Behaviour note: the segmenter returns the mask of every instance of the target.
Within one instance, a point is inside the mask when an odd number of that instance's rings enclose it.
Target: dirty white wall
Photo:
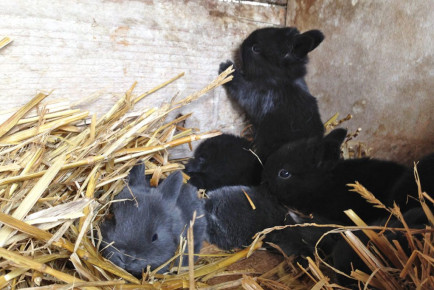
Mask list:
[[[287,25],[294,25],[303,30],[318,28],[325,33],[326,39],[312,55],[307,81],[312,93],[318,98],[323,117],[338,111],[341,115],[352,114],[354,118],[344,125],[353,130],[359,127],[363,129],[358,139],[367,143],[373,150],[374,156],[410,163],[429,152],[434,152],[434,1],[430,0],[413,1],[399,0],[351,0],[320,1],[288,0],[288,10]]]
[[[318,97],[323,120],[337,112],[343,115],[350,113],[355,117],[345,125],[353,130],[359,127],[364,128],[359,139],[368,143],[376,156],[408,162],[434,149],[433,46],[433,34],[432,1],[381,0],[347,1],[264,0],[260,1],[215,0],[115,1],[105,0],[83,1],[24,0],[24,1],[0,1],[0,37],[7,35],[14,39],[13,43],[0,51],[0,111],[9,111],[26,103],[40,90],[47,91],[54,90],[49,100],[64,98],[74,102],[97,92],[101,93],[96,102],[82,105],[88,110],[99,113],[105,112],[134,81],[139,81],[135,91],[137,95],[184,71],[186,75],[163,91],[149,98],[139,106],[156,105],[171,98],[178,92],[185,96],[203,87],[216,76],[219,63],[232,57],[232,52],[248,33],[259,27],[275,25],[296,25],[302,30],[318,28],[324,31],[327,40],[312,53],[307,81],[312,93]],[[238,134],[243,126],[243,119],[227,100],[223,89],[218,89],[181,111],[195,113],[186,125],[204,130],[219,129]]]

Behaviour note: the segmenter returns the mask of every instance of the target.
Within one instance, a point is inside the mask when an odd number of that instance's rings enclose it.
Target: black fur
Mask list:
[[[156,188],[151,188],[144,178],[144,166],[140,165],[133,168],[129,176],[128,186],[121,193],[117,195],[111,209],[114,215],[113,219],[107,219],[100,225],[103,238],[102,249],[108,244],[114,242],[112,246],[105,248],[102,252],[103,256],[135,276],[141,276],[142,270],[146,271],[147,264],[154,269],[173,257],[179,244],[179,238],[181,234],[185,235],[194,211],[196,211],[199,218],[195,221],[194,230],[194,244],[195,252],[199,252],[206,233],[206,220],[204,216],[203,204],[197,197],[196,189],[192,186],[183,184],[182,176],[180,172],[173,173]],[[165,267],[160,272],[167,271],[169,267]],[[119,201],[125,199],[127,201]]]
[[[417,169],[419,176],[422,190],[432,197],[434,194],[434,152],[420,159],[417,163]],[[394,196],[404,195],[408,195],[417,196],[417,185],[415,179],[413,165],[407,172],[404,177],[397,182],[392,191]]]
[[[261,187],[233,186],[226,186],[208,193],[209,198],[205,202],[205,208],[208,225],[208,232],[209,242],[216,245],[222,249],[227,250],[250,245],[253,242],[252,237],[258,232],[266,228],[284,224],[286,209],[281,205]],[[253,209],[244,193],[245,191],[257,208]]]
[[[198,188],[210,190],[224,186],[235,185],[259,185],[262,167],[255,155],[249,151],[251,144],[247,139],[228,134],[223,134],[203,141],[196,149],[194,153],[194,158],[190,159],[186,166],[185,171],[190,177],[189,183],[190,183]]]
[[[300,34],[296,28],[265,28],[254,31],[245,39],[240,48],[240,63],[233,74],[233,81],[224,84],[231,98],[237,102],[246,113],[256,130],[255,139],[258,154],[263,160],[283,144],[290,141],[312,136],[323,136],[324,128],[320,116],[316,100],[308,91],[303,78],[306,74],[307,54],[318,46],[324,38],[323,34],[317,30],[313,30]],[[234,63],[230,61],[221,64],[219,72],[221,72]]]
[[[404,207],[406,203],[406,195],[400,191],[394,192],[395,184],[408,174],[408,168],[393,162],[365,158],[361,159],[345,160],[339,159],[339,147],[345,136],[345,130],[337,129],[321,139],[317,138],[305,139],[286,144],[271,156],[265,165],[263,173],[263,181],[277,198],[285,204],[307,213],[313,213],[347,225],[350,221],[342,211],[352,208],[366,222],[372,222],[388,213],[384,210],[375,208],[367,202],[357,193],[348,191],[348,183],[359,182],[369,190],[381,201],[387,206],[392,206],[394,201]]]
[[[351,247],[343,238],[339,238],[334,248],[331,256],[334,267],[347,274],[350,275],[351,271],[357,269],[369,274],[372,272]],[[406,223],[411,229],[419,229],[424,228],[429,223],[423,210],[419,207],[408,210],[402,214]],[[407,257],[411,255],[410,247],[403,231],[395,231],[385,230],[384,235],[393,246],[392,240],[398,241],[401,246],[407,255]],[[340,285],[351,286],[355,286],[355,280],[350,279],[340,275],[338,275],[338,280]],[[402,223],[393,216],[387,224],[387,228],[403,228]],[[363,243],[367,247],[369,240],[365,234],[361,231],[355,231],[354,233]],[[386,218],[371,223],[372,225],[385,226],[388,219]],[[422,239],[423,235],[414,235],[418,238]],[[390,260],[388,263],[393,266]]]
[[[320,237],[326,232],[332,229],[331,227],[321,227],[306,225],[293,227],[288,227],[280,230],[276,230],[268,234],[266,240],[267,242],[271,242],[279,246],[282,251],[288,256],[293,255],[298,258],[298,262],[306,265],[306,260],[299,258],[306,258],[307,256],[314,257],[315,246]],[[284,225],[305,224],[333,224],[335,223],[320,216],[311,217],[302,217],[290,211],[287,215],[285,221]],[[335,240],[331,234],[330,236],[325,237],[319,245],[320,253],[330,253],[333,248]]]
[[[296,217],[291,213],[268,192],[267,188],[260,186],[253,187],[241,186],[227,186],[208,192],[209,198],[205,200],[205,208],[208,226],[208,236],[209,242],[216,245],[222,249],[227,250],[244,247],[250,245],[255,234],[267,228],[284,225],[292,225],[296,223],[332,223],[324,219],[314,218],[315,219]],[[312,256],[315,244],[319,238],[328,228],[304,227],[289,227],[282,230],[276,230],[270,233],[266,236],[264,245],[270,249],[274,249],[266,243],[270,242],[277,245],[288,255],[303,256]],[[331,245],[328,237],[322,245],[329,253]],[[256,208],[254,210],[243,192],[246,192],[252,201]]]
[[[313,257],[316,244],[320,237],[333,228],[329,227],[303,226],[301,227],[289,228],[274,231],[268,235],[266,240],[277,244],[287,256],[295,255],[299,263],[306,266],[306,262],[303,258],[307,256]],[[357,254],[339,233],[334,233],[326,235],[317,246],[319,255],[334,267],[339,270],[349,275],[352,270],[359,269],[368,274],[372,272],[365,264]],[[411,229],[422,229],[429,224],[428,220],[423,210],[419,207],[410,209],[403,213],[404,219]],[[400,231],[395,231],[385,230],[384,235],[390,242],[397,240],[407,255],[410,256],[411,252],[406,236]],[[334,222],[323,217],[317,215],[313,218],[299,217],[294,220],[290,219],[285,223],[290,225],[296,223],[334,224]],[[402,223],[393,216],[389,221],[389,217],[374,221],[369,225],[378,226],[382,226],[387,225],[388,228],[403,228]],[[356,287],[356,281],[337,274],[338,284],[347,287]],[[360,239],[365,246],[369,245],[369,240],[361,230],[352,232]],[[416,237],[422,239],[423,235],[416,235]],[[386,261],[389,265],[393,265],[390,261]]]
[[[263,185],[282,202],[286,205],[307,213],[313,213],[313,221],[304,218],[295,222],[300,223],[308,222],[349,225],[354,225],[342,211],[351,208],[366,222],[370,225],[384,225],[389,215],[387,211],[375,208],[364,200],[358,193],[348,191],[348,183],[360,182],[388,207],[392,207],[394,201],[399,205],[410,228],[421,228],[428,223],[427,219],[418,202],[414,199],[417,195],[417,188],[412,169],[393,162],[373,159],[367,159],[343,160],[339,158],[340,146],[346,135],[346,131],[342,129],[336,129],[323,138],[316,138],[304,139],[286,144],[276,152],[270,156],[265,165],[263,173]],[[270,241],[277,240],[278,244],[287,255],[312,255],[316,241],[327,231],[332,228],[301,227],[296,230],[292,228],[274,232],[269,235]],[[326,256],[331,255],[330,261],[336,268],[349,274],[351,270],[351,263],[354,267],[364,271],[368,271],[365,265],[340,235],[329,235],[319,244],[319,248]],[[422,189],[430,194],[433,190],[434,162],[434,153],[421,159],[418,164],[418,171],[421,179]],[[385,235],[388,240],[398,240],[408,254],[408,244],[404,235],[400,233],[387,231]],[[400,222],[393,217],[388,227],[402,227]],[[351,286],[354,281],[339,277],[340,284]],[[366,244],[368,240],[361,232],[355,233]],[[292,236],[301,237],[304,244],[293,240]],[[427,202],[432,211],[432,203]]]

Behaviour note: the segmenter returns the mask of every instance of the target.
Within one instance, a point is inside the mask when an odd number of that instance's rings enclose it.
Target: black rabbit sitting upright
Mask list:
[[[262,167],[254,153],[250,151],[252,145],[247,139],[228,134],[224,134],[204,141],[195,149],[194,158],[190,159],[185,168],[185,171],[190,177],[189,183],[201,189],[212,190],[223,186],[236,185],[257,185],[260,181]]]
[[[194,233],[194,247],[195,253],[199,252],[206,233],[206,220],[204,216],[203,204],[197,197],[196,189],[188,184],[184,185],[181,172],[176,172],[167,177],[157,188],[151,188],[145,177],[143,164],[135,167],[130,171],[128,186],[124,188],[122,192],[117,195],[112,207],[113,218],[104,220],[100,227],[103,239],[101,246],[103,250],[101,254],[115,264],[136,276],[140,276],[146,269],[149,264],[153,270],[172,258],[179,245],[180,235],[185,235],[194,211],[198,213],[193,229]],[[168,271],[167,265],[160,272]],[[183,259],[184,266],[188,259]],[[111,242],[115,242],[107,247]]]
[[[308,91],[303,78],[306,74],[307,54],[318,46],[325,38],[319,30],[311,30],[301,34],[296,28],[289,27],[287,28],[265,28],[256,30],[245,39],[240,48],[240,63],[233,73],[233,80],[224,85],[230,97],[238,103],[245,112],[256,130],[255,139],[258,155],[265,160],[268,155],[276,150],[284,143],[306,137],[317,136],[323,136],[324,128],[320,116],[316,100]],[[230,60],[225,63],[220,64],[220,73],[233,64]]]
[[[357,193],[349,191],[347,184],[359,182],[370,191],[385,205],[391,207],[395,201],[404,210],[417,205],[415,199],[409,199],[407,205],[407,193],[417,196],[415,183],[412,192],[397,189],[395,185],[404,178],[408,178],[409,168],[393,162],[365,158],[344,160],[339,158],[340,146],[346,135],[346,130],[336,129],[323,138],[314,138],[304,139],[286,144],[269,157],[264,167],[263,176],[263,181],[277,198],[285,204],[307,213],[313,213],[346,225],[350,221],[342,211],[352,208],[366,222],[371,222],[387,215],[387,211],[375,207],[369,203]]]

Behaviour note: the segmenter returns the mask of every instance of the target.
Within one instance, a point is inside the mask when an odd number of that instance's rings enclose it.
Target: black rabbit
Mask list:
[[[247,139],[228,134],[224,134],[204,141],[195,149],[194,158],[190,159],[186,166],[185,171],[190,177],[189,183],[201,189],[212,190],[223,186],[236,185],[258,185],[260,181],[262,167],[254,153],[250,150],[251,144]]]
[[[265,187],[261,186],[252,187],[242,186],[227,186],[208,192],[208,199],[205,199],[205,208],[208,226],[208,241],[225,250],[244,247],[252,243],[252,237],[257,233],[267,228],[285,225],[293,225],[297,223],[330,223],[325,219],[300,217],[289,211],[271,195]],[[264,241],[273,243],[280,247],[287,255],[293,255],[299,257],[312,256],[315,244],[322,234],[330,228],[308,226],[306,227],[289,227],[282,230],[276,230],[268,234]],[[320,245],[329,251],[331,246],[328,238]],[[249,201],[248,196],[255,207],[254,209]],[[266,243],[265,246],[270,249],[273,248]]]
[[[434,152],[420,159],[417,163],[417,170],[419,175],[422,191],[426,192],[428,195],[433,196],[434,194]],[[396,196],[403,195],[410,195],[417,196],[417,185],[415,179],[413,165],[407,172],[404,177],[397,182],[392,191],[392,195]]]
[[[367,222],[371,222],[387,214],[386,210],[375,208],[357,193],[349,191],[347,184],[358,181],[369,190],[382,202],[387,206],[392,206],[394,201],[403,207],[416,205],[415,201],[409,201],[413,205],[406,205],[407,194],[394,189],[396,183],[407,176],[409,168],[392,162],[365,158],[361,159],[343,160],[339,158],[340,146],[346,136],[346,130],[336,129],[323,138],[311,138],[288,143],[283,146],[268,159],[265,165],[263,173],[263,181],[277,198],[285,204],[307,213],[313,213],[346,225],[350,221],[342,211],[351,208]]]
[[[313,217],[301,216],[291,211],[289,211],[286,217],[284,225],[304,224],[302,226],[292,227],[288,227],[280,230],[276,230],[268,234],[266,238],[266,242],[271,242],[279,246],[282,251],[288,256],[294,255],[301,264],[306,265],[306,260],[302,259],[309,256],[313,258],[316,244],[322,235],[334,228],[324,225],[331,224],[335,224],[333,221],[317,215]],[[324,237],[318,247],[321,254],[330,254],[336,241],[336,237],[332,235]]]
[[[194,250],[198,254],[206,234],[206,220],[204,216],[203,204],[197,197],[196,189],[192,185],[184,184],[181,172],[174,172],[156,188],[151,188],[145,179],[144,172],[144,166],[140,165],[133,168],[130,172],[128,186],[124,188],[122,192],[117,195],[112,206],[113,218],[105,220],[100,226],[103,238],[102,251],[103,256],[135,276],[140,276],[149,264],[153,270],[173,257],[179,245],[180,234],[185,235],[194,211],[198,213],[193,229],[194,233]],[[168,265],[159,271],[164,272],[168,270]],[[188,259],[184,258],[182,262],[186,263]],[[111,242],[115,242],[107,247]]]
[[[263,188],[259,187],[235,186],[227,186],[208,192],[208,199],[205,200],[205,208],[208,225],[208,236],[209,242],[216,245],[222,249],[227,250],[250,245],[253,241],[252,238],[256,233],[261,231],[266,228],[283,224],[287,210],[272,196],[267,193]],[[256,208],[254,209],[246,196],[247,193]]]
[[[296,28],[288,27],[285,28],[265,28],[254,31],[245,39],[240,48],[240,63],[233,74],[233,80],[225,84],[229,96],[238,103],[245,112],[256,130],[255,139],[258,155],[264,160],[284,143],[306,137],[324,135],[324,127],[321,120],[316,100],[308,91],[303,78],[306,74],[307,54],[318,46],[325,38],[319,30],[311,30],[301,34]],[[234,63],[230,61],[220,64],[220,73]]]
[[[331,255],[333,266],[339,270],[349,275],[352,270],[359,269],[366,273],[372,272],[347,242],[343,238],[339,238],[335,245]],[[410,229],[422,229],[429,224],[426,214],[419,206],[408,210],[403,213],[404,220]],[[411,254],[410,247],[405,232],[386,230],[383,234],[389,241],[392,245],[393,240],[398,241],[402,248],[409,257]],[[370,225],[382,226],[387,225],[388,228],[403,228],[402,222],[394,217],[390,218],[392,219],[386,218],[374,222]],[[339,284],[345,286],[356,286],[356,281],[340,275],[338,275]],[[354,233],[362,242],[367,247],[369,240],[365,234],[361,231],[355,231]],[[422,240],[424,235],[415,235],[413,236]],[[387,262],[393,266],[393,262],[389,261]]]

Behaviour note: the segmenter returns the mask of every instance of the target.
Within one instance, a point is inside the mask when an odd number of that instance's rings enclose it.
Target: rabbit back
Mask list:
[[[330,256],[334,267],[343,272],[349,275],[354,270],[358,269],[368,274],[372,272],[351,247],[341,236],[339,236],[332,251]],[[403,212],[403,218],[410,229],[421,229],[426,227],[429,223],[425,214],[421,207],[413,208]],[[407,256],[411,256],[411,250],[410,250],[406,233],[402,231],[395,231],[385,230],[382,235],[391,243],[396,240],[401,246]],[[403,228],[403,224],[394,217],[388,218],[390,217],[373,221],[371,225],[383,226],[387,224],[387,228]],[[340,285],[350,287],[357,287],[357,281],[338,275],[337,277]],[[363,244],[369,248],[369,240],[362,231],[354,231],[355,236],[360,239]],[[415,234],[411,235],[417,239],[421,240],[425,237],[422,235]]]
[[[208,234],[209,242],[216,245],[222,249],[226,250],[248,246],[253,241],[252,238],[256,233],[266,228],[283,224],[286,212],[286,209],[279,204],[273,197],[268,195],[259,187],[235,186],[226,186],[208,193],[209,198],[205,200],[205,210],[207,215],[208,225]],[[247,194],[256,208],[254,210],[246,195]]]
[[[324,133],[324,126],[321,120],[316,98],[303,90],[295,86],[290,86],[287,90],[292,90],[291,96],[283,96],[281,102],[273,112],[265,115],[263,119],[257,126],[255,138],[256,151],[262,160],[266,161],[267,157],[286,143],[306,138],[317,137],[322,137]]]
[[[415,207],[419,205],[418,196],[418,186],[415,177],[414,168],[413,166],[408,169],[403,178],[400,179],[394,186],[391,193],[390,200],[397,200],[398,203],[403,211]],[[416,161],[416,166],[421,186],[421,190],[427,193],[431,198],[434,194],[434,153],[431,153],[421,158],[417,163]],[[407,198],[408,195],[412,196],[417,198]],[[426,203],[429,205],[433,208],[432,203]]]

